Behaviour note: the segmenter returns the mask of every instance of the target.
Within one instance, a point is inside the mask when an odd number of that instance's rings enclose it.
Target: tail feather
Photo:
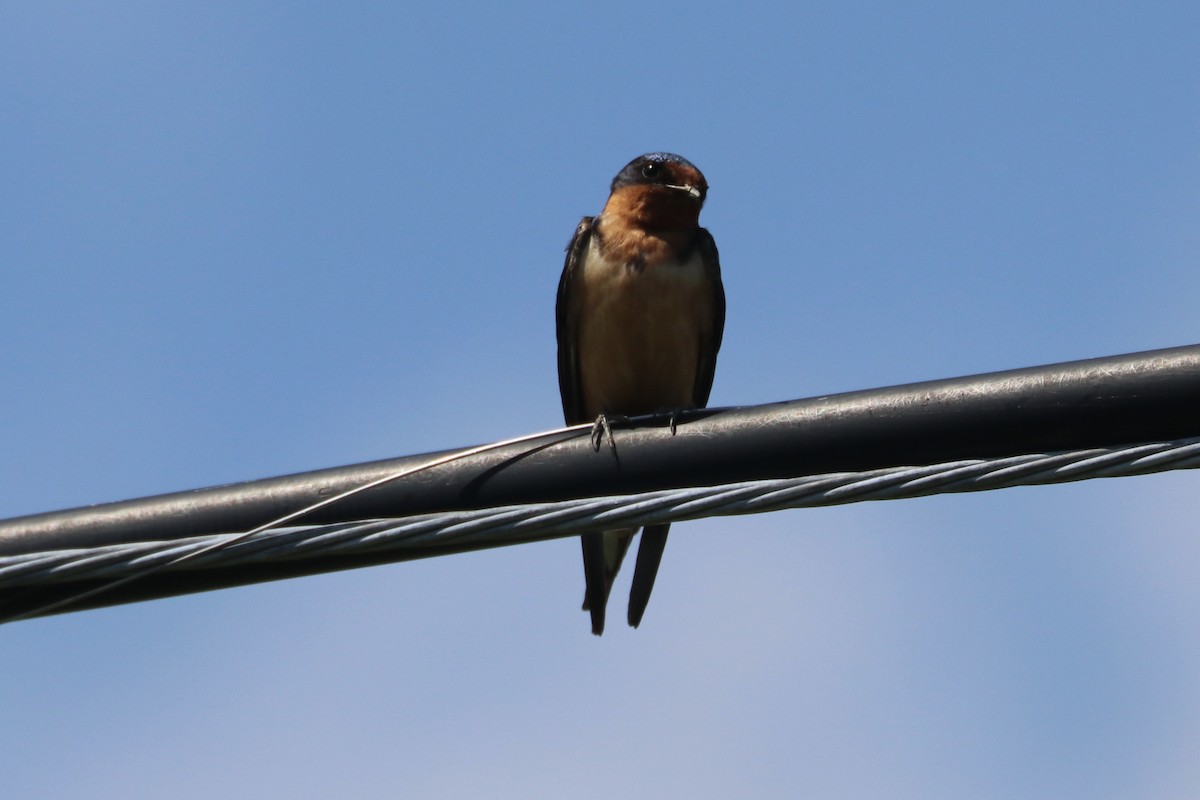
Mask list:
[[[581,537],[586,587],[582,609],[591,613],[592,633],[600,636],[604,631],[606,604],[611,588],[636,529],[625,529],[585,535]]]
[[[632,582],[627,618],[629,625],[635,628],[639,626],[648,603],[665,547],[669,529],[669,524],[648,526],[643,530],[636,560]]]

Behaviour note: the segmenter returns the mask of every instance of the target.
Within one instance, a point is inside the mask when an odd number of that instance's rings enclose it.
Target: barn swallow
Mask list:
[[[569,245],[558,289],[556,309],[559,383],[566,424],[596,421],[595,446],[599,446],[601,426],[607,431],[609,415],[630,416],[704,407],[708,401],[724,326],[725,300],[714,239],[697,221],[708,190],[705,178],[693,164],[678,155],[660,152],[643,155],[630,162],[613,179],[609,197],[599,216],[582,218]],[[590,612],[593,634],[603,633],[608,593],[637,528],[582,535],[582,545],[586,590],[583,608]],[[630,594],[628,624],[638,627],[651,593],[668,534],[669,524],[649,525],[642,532]]]

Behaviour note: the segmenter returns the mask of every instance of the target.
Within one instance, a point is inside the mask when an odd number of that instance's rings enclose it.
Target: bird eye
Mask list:
[[[641,175],[646,178],[654,178],[658,176],[661,170],[661,168],[659,164],[651,162],[642,166],[641,171]]]

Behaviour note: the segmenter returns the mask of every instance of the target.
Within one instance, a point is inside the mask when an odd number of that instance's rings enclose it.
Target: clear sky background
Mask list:
[[[711,404],[749,404],[1200,342],[1200,11],[1191,3],[596,3],[155,3],[6,3],[0,13],[0,515],[5,517],[491,441],[559,425],[553,309],[563,250],[580,216],[599,211],[614,173],[635,155],[662,148],[691,158],[712,184],[702,219],[721,248],[729,316]],[[635,632],[619,624],[629,575],[618,586],[614,625],[600,640],[588,632],[577,541],[564,540],[52,617],[0,627],[0,797],[492,797],[1185,798],[1200,786],[1200,504],[1195,473],[1175,474],[698,522],[675,527],[645,623]]]

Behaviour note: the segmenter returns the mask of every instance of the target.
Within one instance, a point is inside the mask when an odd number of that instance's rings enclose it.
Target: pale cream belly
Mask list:
[[[594,259],[582,277],[582,289],[587,293],[580,321],[578,347],[584,413],[591,418],[602,413],[635,415],[694,406],[694,394],[701,343],[711,337],[711,299],[699,257],[685,264],[663,264],[638,270]]]

